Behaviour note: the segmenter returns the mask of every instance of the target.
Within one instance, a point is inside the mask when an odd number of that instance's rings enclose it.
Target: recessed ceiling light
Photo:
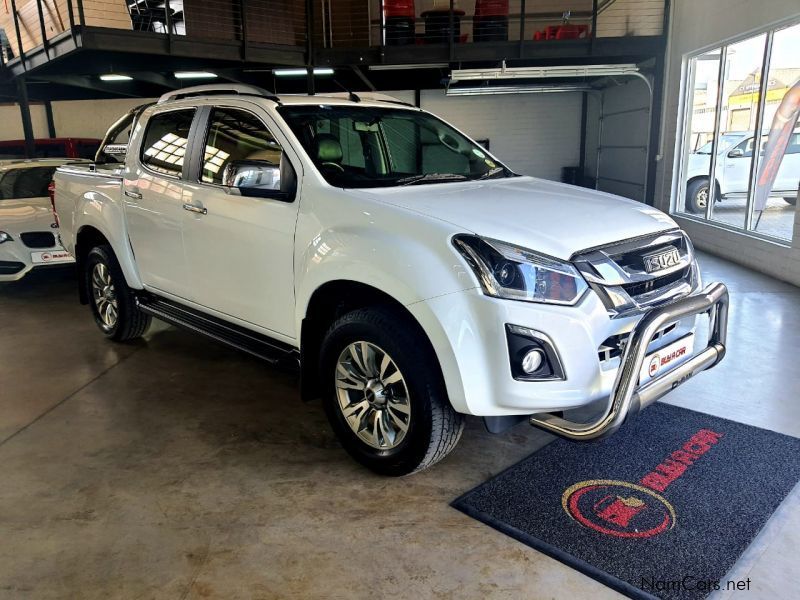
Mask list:
[[[280,77],[299,77],[307,75],[307,68],[288,68],[286,69],[273,69],[273,75]],[[314,75],[321,76],[328,76],[334,74],[334,69],[327,67],[315,67],[313,70]]]
[[[215,73],[200,71],[180,71],[173,74],[178,79],[214,79],[218,77]]]
[[[129,76],[120,74],[103,74],[105,75],[100,75],[100,79],[105,82],[112,82],[131,81],[133,78]]]

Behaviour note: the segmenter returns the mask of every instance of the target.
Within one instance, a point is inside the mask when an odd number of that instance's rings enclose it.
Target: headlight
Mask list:
[[[7,242],[13,241],[13,237],[9,234],[7,232],[1,231],[0,232],[0,244]]]
[[[471,235],[458,235],[453,238],[453,242],[475,272],[486,294],[497,297],[534,302],[568,305],[572,305],[578,302],[589,287],[575,267],[568,263],[536,254],[530,250],[495,240]]]

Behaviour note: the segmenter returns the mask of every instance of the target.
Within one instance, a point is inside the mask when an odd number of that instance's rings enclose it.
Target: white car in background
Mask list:
[[[715,168],[717,188],[716,200],[720,201],[727,198],[746,197],[748,191],[753,150],[754,136],[753,131],[723,133],[720,137]],[[708,142],[689,155],[686,176],[687,184],[685,206],[687,211],[693,213],[704,213],[708,203],[709,189],[708,185],[712,147],[712,143]],[[794,131],[790,139],[782,162],[778,171],[771,196],[782,197],[789,204],[795,205],[800,181],[800,131]],[[767,140],[766,133],[762,138],[762,152]]]
[[[53,214],[49,189],[56,168],[75,159],[62,159],[3,161],[0,165],[0,282],[18,281],[35,268],[73,263],[74,259],[61,245],[58,238],[58,227]]]

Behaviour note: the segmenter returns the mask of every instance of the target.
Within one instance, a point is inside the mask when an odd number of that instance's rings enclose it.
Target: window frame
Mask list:
[[[191,159],[194,133],[198,124],[198,117],[200,113],[200,107],[196,106],[180,106],[176,107],[171,107],[156,111],[148,116],[141,137],[137,159],[139,166],[153,176],[162,177],[175,181],[185,181],[187,178],[187,165]],[[186,149],[180,175],[174,175],[160,172],[153,169],[143,160],[147,135],[153,120],[163,115],[178,111],[192,111],[193,115],[188,136]],[[136,126],[135,120],[132,126]]]
[[[211,118],[215,109],[223,109],[238,110],[250,114],[260,122],[280,145],[283,157],[287,160],[294,174],[297,189],[293,195],[282,197],[267,195],[249,195],[243,194],[241,196],[275,200],[285,203],[293,203],[299,194],[300,184],[300,172],[287,149],[288,143],[275,133],[281,129],[275,124],[271,127],[263,117],[250,108],[228,103],[216,103],[199,106],[194,127],[197,128],[190,143],[185,178],[191,184],[213,189],[226,193],[226,186],[202,180],[203,163],[211,125]],[[198,141],[197,131],[203,131],[202,141]]]
[[[744,227],[740,227],[713,220],[713,212],[716,201],[716,186],[709,186],[709,201],[704,215],[691,214],[685,208],[686,184],[685,180],[689,154],[693,151],[688,144],[691,134],[691,118],[693,107],[693,87],[696,58],[715,50],[720,52],[718,83],[722,82],[728,48],[736,44],[762,35],[766,35],[761,64],[761,75],[758,92],[759,96],[753,139],[763,137],[763,123],[773,46],[773,39],[776,32],[800,24],[796,15],[756,29],[715,42],[683,55],[682,62],[676,143],[673,158],[672,192],[669,209],[670,215],[707,225],[732,231],[739,234],[789,247],[798,236],[797,227],[793,231],[792,240],[763,233],[753,229],[755,196],[753,186],[757,177],[761,152],[751,158]],[[718,84],[715,120],[710,161],[709,178],[715,174],[720,133],[723,86]],[[789,154],[788,147],[784,156]]]

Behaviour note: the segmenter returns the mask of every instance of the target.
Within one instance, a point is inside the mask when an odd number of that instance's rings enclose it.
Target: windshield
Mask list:
[[[48,187],[53,177],[56,167],[31,167],[12,169],[0,174],[0,201],[7,200],[14,200],[34,198],[46,198],[49,194]]]
[[[337,187],[356,188],[408,185],[509,177],[516,176],[510,170],[490,157],[485,150],[439,119],[422,111],[363,106],[300,105],[279,107],[279,112],[299,139],[305,150],[328,183]]]
[[[720,136],[718,148],[718,154],[722,153],[732,145],[744,138],[744,134],[724,134]],[[708,142],[696,150],[695,153],[700,154],[711,154],[712,148],[712,142]]]

